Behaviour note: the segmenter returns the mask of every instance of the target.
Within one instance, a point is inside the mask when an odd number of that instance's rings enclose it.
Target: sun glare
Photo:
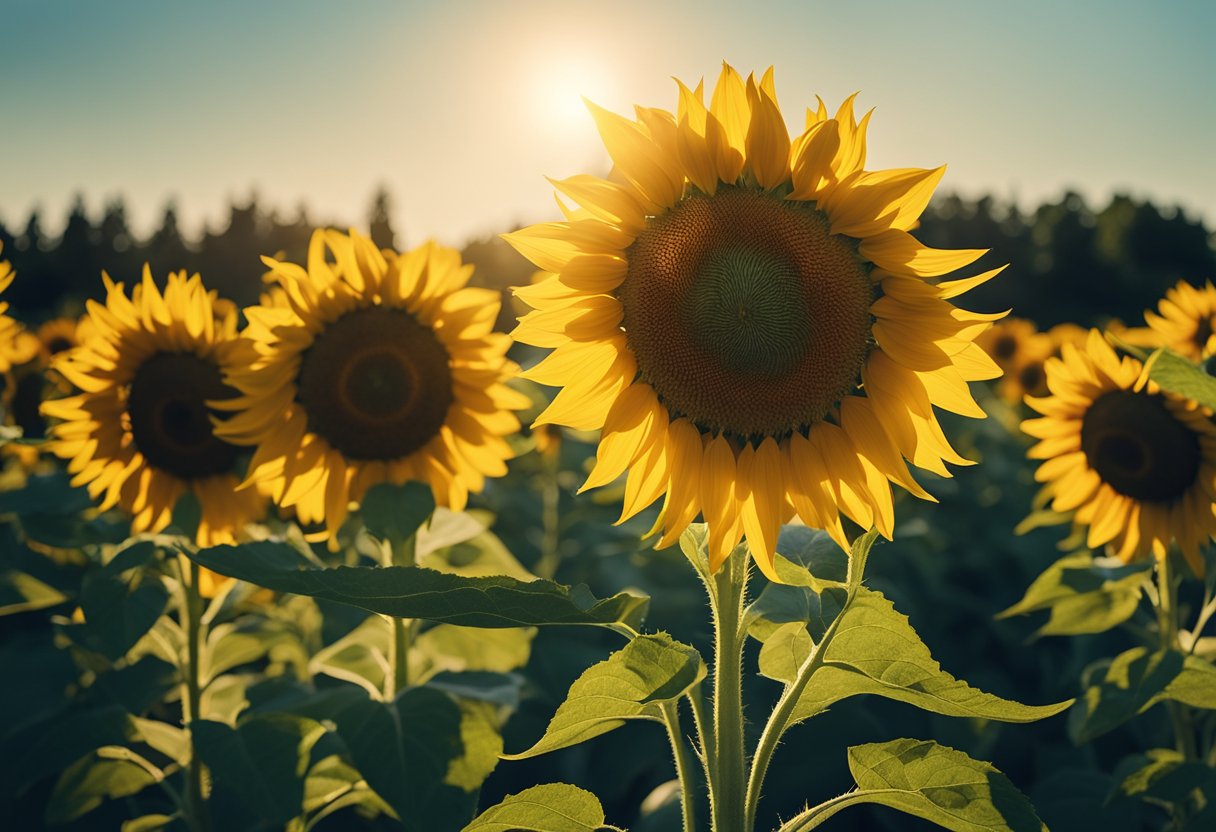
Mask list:
[[[566,55],[548,60],[534,71],[532,81],[532,98],[539,114],[550,126],[567,128],[582,125],[590,129],[591,121],[584,103],[584,98],[603,104],[611,97],[612,77],[604,65],[593,56]]]

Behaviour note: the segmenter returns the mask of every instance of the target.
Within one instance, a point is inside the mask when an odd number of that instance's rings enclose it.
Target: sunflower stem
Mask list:
[[[190,754],[187,770],[186,817],[192,832],[205,832],[211,827],[206,812],[203,784],[203,769],[195,741],[194,724],[201,716],[201,682],[202,600],[199,590],[202,570],[196,562],[189,560],[189,579],[183,582],[184,602],[183,616],[185,620],[187,663],[185,678],[186,695],[183,699],[183,721],[190,738]]]
[[[681,727],[679,712],[679,700],[663,703],[662,711],[667,732],[672,748],[677,778],[680,786],[683,832],[696,832],[695,797],[693,778],[693,766]]]
[[[713,712],[715,743],[712,763],[717,773],[711,786],[711,803],[714,832],[752,832],[745,824],[745,793],[747,774],[742,695],[742,621],[749,565],[746,550],[736,550],[714,577],[714,586],[711,595],[715,635]]]
[[[385,700],[390,702],[394,700],[399,693],[409,687],[409,653],[414,636],[415,620],[391,617],[391,637],[389,662],[390,668],[385,680]],[[411,534],[403,540],[390,541],[386,566],[414,566],[416,562],[416,534]]]
[[[1177,581],[1170,567],[1170,553],[1156,561],[1158,629],[1161,649],[1167,651],[1179,651],[1179,618],[1177,606]],[[1177,750],[1187,762],[1199,760],[1194,727],[1189,709],[1182,703],[1167,699],[1166,704]],[[1196,802],[1196,794],[1194,793],[1173,804],[1174,828],[1183,828]]]

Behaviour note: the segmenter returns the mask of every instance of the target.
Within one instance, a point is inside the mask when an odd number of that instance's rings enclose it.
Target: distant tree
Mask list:
[[[54,251],[52,261],[58,290],[78,294],[92,294],[91,290],[99,281],[98,245],[99,233],[92,225],[87,215],[83,196],[78,193],[74,198],[62,234]]]
[[[165,206],[160,226],[149,238],[141,249],[141,258],[150,263],[154,274],[161,275],[182,269],[193,271],[197,270],[197,255],[189,249],[180,231],[175,203],[171,200]]]
[[[230,204],[228,226],[220,233],[206,232],[201,243],[201,270],[204,281],[221,295],[243,306],[257,301],[262,285],[261,276],[265,269],[258,258],[263,252],[267,222],[263,218],[255,193],[245,205]]]
[[[396,235],[391,220],[392,206],[392,199],[385,185],[380,185],[374,195],[369,218],[370,238],[377,247],[396,249]]]

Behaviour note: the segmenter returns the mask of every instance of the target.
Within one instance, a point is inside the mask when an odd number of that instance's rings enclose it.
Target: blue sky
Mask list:
[[[187,3],[122,0],[0,0],[0,220],[18,227],[33,204],[42,206],[46,226],[55,231],[77,190],[96,213],[105,199],[122,193],[137,232],[155,225],[167,199],[175,198],[188,231],[223,222],[229,198],[242,201],[255,189],[265,204],[289,211],[305,201],[314,219],[364,222],[371,192],[382,181],[398,200],[395,221],[411,246],[432,235],[450,244],[556,214],[546,176],[605,171],[608,164],[578,95],[623,112],[636,103],[675,109],[674,75],[691,83],[703,75],[712,82],[723,58],[745,72],[775,64],[780,103],[794,126],[817,92],[832,106],[858,89],[860,106],[877,108],[870,131],[870,167],[949,165],[943,188],[1016,198],[1027,206],[1071,187],[1099,202],[1117,189],[1175,204],[1216,225],[1216,99],[1209,90],[1216,73],[1216,4],[1200,0],[1155,3],[1103,0],[1060,2],[688,2],[393,2],[369,0],[341,4],[316,0]]]

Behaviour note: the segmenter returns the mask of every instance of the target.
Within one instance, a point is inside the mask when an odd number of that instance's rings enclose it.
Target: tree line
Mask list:
[[[1001,276],[967,294],[968,306],[986,312],[1008,308],[1045,326],[1065,321],[1099,325],[1111,317],[1133,322],[1160,298],[1165,289],[1182,278],[1197,283],[1216,278],[1216,240],[1202,222],[1191,219],[1181,210],[1118,194],[1097,211],[1071,191],[1026,213],[1013,204],[987,196],[972,200],[951,194],[937,198],[924,214],[916,234],[928,245],[941,248],[991,247],[976,268],[1010,264]],[[230,206],[226,226],[191,238],[180,230],[175,206],[167,205],[158,228],[142,240],[129,229],[123,200],[110,201],[99,218],[90,217],[78,196],[60,235],[52,239],[43,232],[41,212],[32,210],[22,228],[13,230],[0,223],[1,258],[9,259],[19,276],[4,294],[14,314],[30,322],[81,310],[84,299],[100,297],[102,268],[117,280],[134,281],[147,261],[158,280],[171,270],[185,269],[201,273],[208,286],[241,305],[255,302],[262,287],[260,254],[280,254],[302,263],[314,223],[303,206],[292,217],[265,207],[255,198]],[[502,289],[530,281],[533,268],[494,235],[467,242],[462,255],[477,267],[474,283]],[[363,226],[379,246],[390,247],[421,242],[405,238],[392,226],[390,194],[383,187],[374,194]],[[504,326],[513,313],[504,307]]]

